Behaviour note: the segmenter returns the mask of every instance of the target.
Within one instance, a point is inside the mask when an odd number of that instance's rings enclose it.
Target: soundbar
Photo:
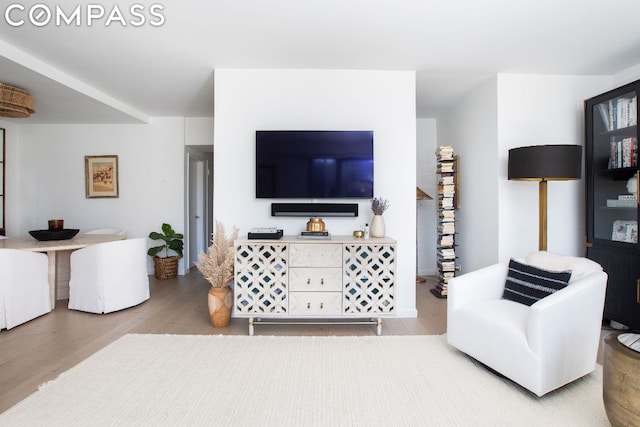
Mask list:
[[[340,203],[271,203],[271,216],[279,216],[302,217],[312,216],[323,217],[358,217],[358,204]]]

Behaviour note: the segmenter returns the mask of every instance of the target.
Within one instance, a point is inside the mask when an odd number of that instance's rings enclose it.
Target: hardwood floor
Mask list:
[[[55,378],[105,346],[128,333],[179,334],[227,334],[248,335],[247,319],[232,319],[230,327],[217,329],[211,326],[208,315],[207,296],[209,285],[196,270],[189,274],[170,280],[160,280],[150,277],[151,299],[139,306],[114,313],[99,315],[67,310],[67,300],[59,300],[51,313],[9,330],[0,331],[0,412],[4,411],[37,390],[39,385]],[[417,318],[385,319],[382,328],[383,335],[438,335],[446,332],[446,300],[434,298],[429,291],[434,282],[429,282],[416,285]],[[375,335],[375,326],[350,325],[258,325],[255,329],[255,335]]]

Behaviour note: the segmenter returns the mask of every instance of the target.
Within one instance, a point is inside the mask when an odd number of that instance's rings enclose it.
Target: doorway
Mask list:
[[[213,228],[213,187],[212,178],[213,154],[210,147],[205,146],[186,146],[187,179],[186,222],[185,245],[185,259],[187,263],[187,269],[191,268],[199,261],[198,257],[201,252],[205,251],[209,245]]]

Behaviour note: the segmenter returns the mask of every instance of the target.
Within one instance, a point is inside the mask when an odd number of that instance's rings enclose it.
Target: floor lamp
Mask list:
[[[424,283],[428,280],[423,277],[418,275],[418,241],[417,237],[418,233],[418,213],[416,209],[416,283]],[[416,187],[416,201],[425,200],[433,200],[431,196],[430,196],[418,187]]]
[[[578,145],[540,145],[509,149],[508,170],[508,180],[517,180],[539,181],[539,250],[547,251],[547,182],[553,180],[573,180],[581,178],[582,167],[582,147]]]

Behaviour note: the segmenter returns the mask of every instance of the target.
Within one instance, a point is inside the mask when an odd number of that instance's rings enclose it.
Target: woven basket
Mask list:
[[[35,112],[33,108],[34,104],[34,101],[30,94],[22,89],[1,83],[0,84],[0,110],[2,116],[23,118],[28,117]]]
[[[158,279],[171,279],[177,277],[179,256],[175,256],[163,257],[154,256],[153,259],[154,260],[155,276]]]

